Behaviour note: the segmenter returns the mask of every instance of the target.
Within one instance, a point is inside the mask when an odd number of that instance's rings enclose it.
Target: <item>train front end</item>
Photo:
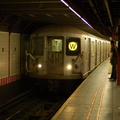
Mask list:
[[[33,78],[48,79],[58,79],[62,80],[69,79],[80,79],[82,76],[82,57],[80,43],[80,38],[70,37],[65,38],[62,36],[58,36],[40,37],[34,37],[34,35],[31,39],[31,52],[29,53],[26,52],[26,69],[28,73],[29,76]]]
[[[31,44],[30,49],[31,49],[30,53],[26,52],[26,69],[29,77],[35,79],[40,82],[36,84],[41,84],[41,81],[43,82],[47,81],[49,84],[50,82],[49,86],[60,86],[60,84],[61,84],[63,88],[63,84],[65,87],[69,85],[66,84],[71,84],[72,87],[75,83],[71,83],[72,80],[72,82],[81,81],[80,79],[82,78],[82,64],[81,45],[81,41],[79,37],[71,37],[75,35],[70,34],[66,34],[68,35],[61,33],[60,35],[60,32],[52,33],[48,32],[50,33],[36,34],[32,34],[31,37]]]

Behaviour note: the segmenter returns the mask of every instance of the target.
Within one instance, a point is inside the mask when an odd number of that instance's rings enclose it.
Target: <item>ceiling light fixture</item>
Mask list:
[[[28,14],[28,16],[35,17],[36,17],[36,16],[32,14]]]
[[[46,14],[46,16],[50,17],[54,17],[50,14]]]
[[[94,28],[83,18],[72,8],[63,0],[60,1],[64,4],[74,13],[86,24],[91,28]]]

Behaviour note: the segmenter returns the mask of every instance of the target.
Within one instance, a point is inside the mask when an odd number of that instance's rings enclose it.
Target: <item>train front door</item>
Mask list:
[[[48,37],[48,51],[47,55],[48,55],[47,59],[47,63],[48,69],[47,67],[48,74],[54,74],[58,75],[63,74],[63,37]]]

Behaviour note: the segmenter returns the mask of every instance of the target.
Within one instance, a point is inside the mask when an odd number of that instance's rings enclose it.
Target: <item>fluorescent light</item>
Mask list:
[[[60,1],[64,4],[75,14],[86,24],[91,28],[94,28],[83,18],[72,8],[63,0]]]
[[[80,18],[83,18],[75,11],[73,11],[75,10],[70,7],[68,8]]]
[[[83,22],[85,22],[89,27],[94,28],[83,18],[81,18]]]
[[[70,6],[63,0],[60,1],[62,2],[68,7]]]

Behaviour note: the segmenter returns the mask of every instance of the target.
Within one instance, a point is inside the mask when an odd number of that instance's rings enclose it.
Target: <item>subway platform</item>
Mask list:
[[[120,86],[118,85],[117,85],[116,81],[111,81],[108,79],[110,76],[110,66],[109,59],[107,59],[96,68],[83,82],[74,92],[66,101],[57,112],[53,117],[51,120],[120,120]]]

